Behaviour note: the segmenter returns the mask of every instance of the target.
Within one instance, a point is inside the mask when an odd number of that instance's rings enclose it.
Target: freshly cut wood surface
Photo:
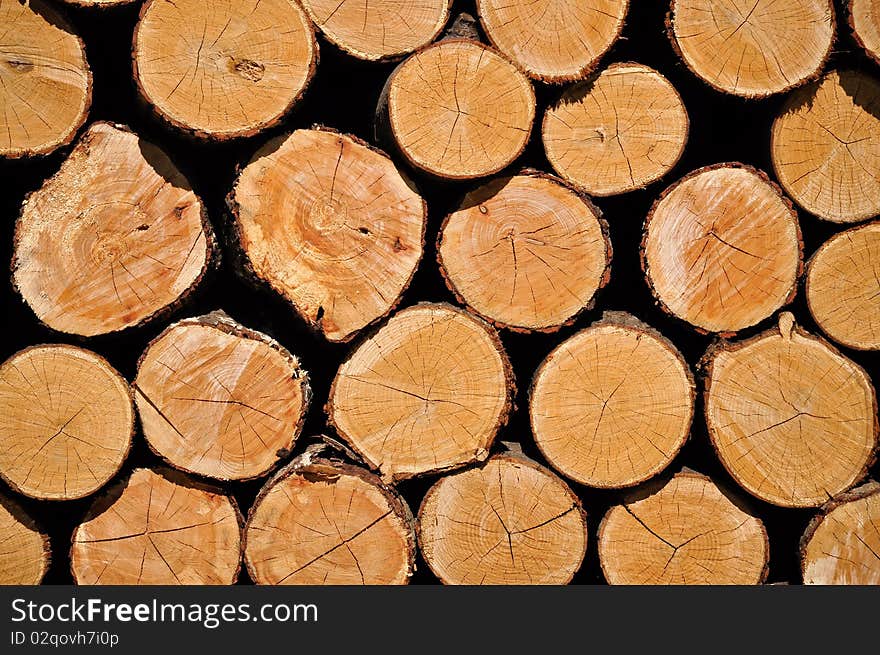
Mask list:
[[[204,277],[211,255],[213,238],[203,205],[184,178],[160,149],[121,126],[100,122],[89,127],[58,172],[27,198],[16,226],[13,282],[38,319],[57,331],[85,336],[104,334],[137,325],[178,303]]]
[[[874,222],[838,233],[821,246],[808,264],[806,280],[806,296],[809,308],[818,326],[835,341],[852,348],[864,350],[880,350],[880,222]]]
[[[133,58],[136,79],[140,92],[162,118],[178,128],[200,137],[220,140],[252,135],[279,122],[301,97],[315,72],[318,58],[318,46],[311,23],[297,0],[146,0],[134,35]]]
[[[731,0],[723,2],[706,2],[702,0],[673,0],[668,25],[673,44],[688,68],[716,90],[750,98],[764,97],[790,89],[819,74],[829,56],[834,38],[834,8],[831,0]]]
[[[134,410],[129,385],[107,361],[92,352],[66,345],[43,345],[28,348],[14,355],[0,366],[0,472],[0,476],[16,491],[35,498],[53,500],[66,500],[84,497],[96,491],[118,472],[129,450],[134,424]]]
[[[876,393],[868,376],[860,366],[841,355],[825,342],[797,327],[790,312],[780,314],[778,328],[739,343],[723,343],[706,354],[705,409],[709,434],[722,463],[741,486],[754,495],[768,502],[785,507],[815,507],[849,488],[864,477],[874,458],[878,434]]]
[[[679,94],[669,81],[656,71],[644,65],[633,63],[619,63],[610,66],[595,77],[566,89],[557,102],[548,108],[543,120],[542,137],[548,159],[557,173],[569,182],[593,196],[607,196],[643,188],[669,172],[683,154],[689,131],[689,117]]]
[[[433,41],[438,35],[448,20],[451,0],[409,0],[405,3],[398,0],[373,0],[369,2],[358,0],[302,0],[302,4],[311,19],[329,41],[348,53],[361,59],[376,61],[392,59],[409,53]]]
[[[676,455],[689,436],[695,395],[693,377],[683,357],[674,345],[648,326],[626,314],[609,312],[598,322],[565,341],[547,357],[536,372],[530,394],[530,415],[536,443],[550,464],[569,478],[586,485],[605,488],[628,487],[643,481],[663,470]]]
[[[582,78],[596,66],[600,58],[605,54],[621,33],[630,0],[477,0],[477,9],[486,34],[491,42],[531,77],[544,82],[558,83]]]
[[[252,579],[259,584],[372,585],[407,584],[415,566],[415,539],[412,513],[403,498],[373,474],[362,468],[307,452],[282,470],[263,488],[250,512],[246,529],[245,561]]]
[[[762,583],[766,577],[769,558],[769,543],[766,531],[761,521],[745,511],[706,476],[689,471],[677,474],[661,488],[610,509],[603,519],[599,529],[598,542],[600,562],[607,582],[617,585],[675,584],[692,585],[752,585]]]
[[[850,27],[856,40],[874,60],[880,63],[880,3],[876,0],[849,0],[848,6]]]
[[[756,324],[793,299],[801,269],[802,246],[797,214],[775,185],[761,172],[739,164],[722,164],[694,171],[667,189],[654,204],[646,220],[642,250],[642,262],[650,288],[666,311],[706,332],[733,332]]]
[[[49,540],[40,530],[20,506],[5,496],[0,494],[0,585],[35,585],[40,584],[49,566],[51,554]]]
[[[91,8],[111,8],[133,4],[140,0],[60,0],[63,2],[70,5]]]
[[[245,328],[220,311],[205,316],[181,321],[169,327],[150,344],[140,360],[133,387],[144,434],[150,446],[170,464],[185,471],[223,480],[251,479],[263,475],[292,450],[301,428],[311,395],[307,374],[300,366],[298,359],[267,335]]]
[[[85,521],[74,530],[71,551],[71,569],[75,582],[82,585],[117,585],[234,584],[240,567],[241,518],[233,499],[207,486],[190,482],[180,474],[136,468],[129,477],[115,486],[94,503]]]
[[[399,312],[377,331],[363,341],[339,370],[331,388],[327,411],[330,422],[371,467],[379,469],[384,479],[397,480],[423,474],[444,471],[485,459],[498,430],[506,421],[511,405],[513,381],[512,372],[497,333],[482,321],[449,305],[422,303]]]
[[[838,223],[857,222],[880,214],[880,116],[880,80],[864,72],[853,70],[832,70],[820,80],[792,94],[787,100],[773,124],[771,136],[771,155],[776,174],[785,191],[804,209],[821,218]]]
[[[296,130],[292,135],[273,139],[256,154],[237,180],[231,199],[239,242],[251,273],[283,295],[306,321],[332,341],[345,341],[371,322],[391,312],[408,285],[422,256],[427,206],[389,157],[355,138],[324,129]]]
[[[87,62],[83,43],[65,19],[48,3],[38,0],[0,0],[0,25],[5,26],[0,48],[0,157],[12,158],[44,154],[71,142],[87,116],[91,101],[91,73]]]
[[[523,151],[528,141],[535,115],[535,96],[530,82],[514,65],[491,49],[474,40],[451,38],[417,52],[399,66],[389,79],[387,101],[391,134],[402,155],[413,165],[442,178],[457,179],[477,178],[495,173],[512,163]]]
[[[544,467],[515,454],[495,455],[482,465],[442,478],[429,489],[419,509],[419,542],[422,553],[432,571],[445,584],[567,584],[581,565],[587,546],[586,516],[577,497],[564,482]]]
[[[880,484],[871,481],[828,502],[810,523],[801,541],[801,561],[804,584],[820,584],[875,585],[880,584]]]
[[[572,320],[579,313],[592,305],[596,293],[610,278],[611,245],[601,213],[592,203],[556,178],[534,171],[525,171],[519,175],[496,179],[467,194],[454,212],[446,218],[438,240],[438,259],[447,284],[457,297],[482,316],[497,324],[519,330],[542,330],[553,329]]]

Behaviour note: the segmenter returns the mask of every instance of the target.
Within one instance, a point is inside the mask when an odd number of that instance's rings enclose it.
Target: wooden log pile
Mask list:
[[[0,212],[8,281],[0,293],[7,318],[0,363],[0,584],[569,584],[880,584],[880,508],[877,381],[880,369],[880,10],[873,0],[657,0],[373,0],[0,0]]]

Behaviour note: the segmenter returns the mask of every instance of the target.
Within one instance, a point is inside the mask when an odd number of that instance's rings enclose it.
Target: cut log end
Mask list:
[[[92,9],[109,9],[134,4],[140,0],[60,0],[65,4]]]
[[[0,452],[0,475],[18,492],[38,499],[61,500],[81,498],[96,491],[118,472],[129,450],[134,426],[134,413],[130,390],[127,383],[106,360],[91,352],[70,346],[46,345],[32,347],[18,353],[0,366],[0,440],[4,445]]]
[[[586,516],[577,497],[563,481],[546,469],[517,454],[495,455],[482,465],[441,479],[426,494],[419,512],[419,542],[423,555],[434,574],[445,584],[567,584],[581,565],[587,546]]]
[[[598,543],[600,561],[605,577],[610,584],[623,585],[664,584],[753,585],[762,583],[766,577],[769,558],[769,545],[767,533],[761,521],[743,510],[707,477],[693,472],[683,472],[675,476],[660,489],[640,499],[612,507],[605,516],[599,528]]]
[[[95,502],[86,519],[74,532],[71,549],[71,569],[75,583],[85,585],[180,585],[233,584],[238,576],[241,552],[241,518],[233,499],[207,486],[188,482],[182,475],[136,468],[130,477],[115,486]]]
[[[535,114],[536,100],[530,81],[508,61],[480,43],[465,39],[448,39],[415,53],[393,73],[388,87],[388,115],[392,135],[399,150],[411,164],[440,178],[457,179],[475,178],[496,173],[513,162],[523,151],[528,141]]]
[[[14,158],[46,154],[71,142],[87,116],[91,101],[91,73],[87,62],[83,43],[67,22],[49,3],[37,0],[26,3],[16,0],[0,0],[0,24],[15,27],[6,30],[0,61],[0,141],[0,157]]]
[[[676,455],[688,437],[693,413],[695,391],[693,378],[683,358],[674,345],[651,329],[628,316],[607,315],[603,320],[566,341],[550,354],[537,370],[530,395],[530,415],[537,445],[552,466],[571,479],[590,486],[605,488],[629,487],[643,481],[663,470]]]
[[[580,79],[589,73],[617,39],[622,31],[629,0],[478,0],[477,7],[486,34],[495,47],[511,59],[531,77],[543,82],[558,83]]]
[[[876,395],[868,376],[861,367],[841,355],[824,341],[801,330],[789,313],[782,313],[778,328],[739,343],[723,343],[706,355],[705,411],[709,434],[723,464],[740,485],[758,498],[783,507],[815,507],[849,488],[863,478],[873,460],[878,436]]]
[[[291,136],[276,138],[259,151],[240,175],[231,198],[240,245],[251,273],[287,298],[308,323],[323,333],[330,341],[345,341],[367,325],[390,312],[409,283],[422,256],[427,206],[388,157],[353,137],[321,129],[295,131]]]
[[[642,64],[623,63],[610,66],[593,79],[567,89],[545,114],[542,131],[544,146],[549,161],[558,174],[574,185],[592,195],[607,196],[643,188],[669,172],[683,154],[689,131],[688,114],[676,89],[658,72]]]
[[[137,84],[142,95],[167,122],[198,137],[221,140],[252,135],[279,122],[298,100],[310,82],[317,66],[318,48],[312,25],[299,3],[288,0],[263,0],[254,4],[234,0],[176,0],[172,2],[147,0],[135,32],[133,57]]]
[[[253,580],[259,584],[370,585],[406,585],[414,570],[415,540],[412,514],[404,500],[376,476],[361,468],[307,453],[290,464],[264,487],[251,510],[246,530],[245,562]]]
[[[880,5],[874,0],[849,0],[849,23],[856,40],[872,59],[880,64]]]
[[[785,190],[801,207],[820,218],[837,223],[857,222],[880,214],[880,136],[880,80],[864,72],[852,70],[832,70],[820,80],[792,94],[783,106],[772,127],[771,140],[771,156],[778,179]]]
[[[828,585],[875,585],[880,584],[880,506],[880,484],[871,481],[828,502],[817,517],[812,520],[801,541],[801,564],[804,583]]]
[[[162,151],[125,128],[107,123],[94,123],[84,135],[56,174],[26,200],[16,227],[13,282],[38,319],[57,331],[85,336],[104,334],[141,324],[179,303],[197,284],[207,271],[214,239],[202,204],[187,182]]]
[[[424,303],[401,311],[370,337],[366,339],[340,368],[330,392],[327,413],[333,426],[371,466],[380,470],[384,478],[393,480],[452,469],[485,458],[500,426],[506,421],[511,402],[513,382],[512,372],[496,332],[482,321],[448,305]]]
[[[806,295],[809,308],[816,322],[826,334],[836,341],[851,348],[862,350],[880,350],[880,275],[880,222],[874,222],[836,234],[818,249],[808,265],[806,280]]]
[[[0,586],[13,585],[39,585],[49,567],[51,558],[49,539],[17,503],[0,494],[0,543],[2,547],[0,554]]]
[[[716,90],[748,98],[760,98],[785,91],[819,75],[830,53],[834,38],[834,12],[832,0],[788,0],[781,5],[761,0],[734,0],[729,3],[707,3],[702,0],[673,0],[668,24],[670,35],[674,46],[689,69]]]
[[[310,397],[308,377],[296,358],[268,336],[245,328],[220,312],[198,318],[185,320],[171,326],[151,343],[141,359],[134,385],[136,401],[145,437],[152,448],[169,463],[182,470],[221,480],[243,480],[262,476],[292,450],[301,428]]]
[[[737,164],[724,164],[694,171],[665,191],[655,203],[647,217],[642,248],[643,266],[650,287],[666,311],[706,332],[734,332],[754,325],[769,316],[793,298],[802,266],[802,247],[797,214],[778,189],[762,172]]]
[[[436,38],[449,18],[450,0],[414,0],[404,3],[393,0],[376,0],[366,3],[331,0],[302,0],[303,6],[311,19],[329,41],[344,51],[358,58],[371,61],[393,60],[428,44]]]
[[[595,294],[608,281],[611,258],[611,243],[599,212],[591,203],[553,177],[537,173],[526,173],[494,180],[466,195],[456,211],[447,217],[439,237],[438,258],[448,286],[464,303],[494,323],[517,330],[550,330],[570,322],[579,313],[593,304]]]

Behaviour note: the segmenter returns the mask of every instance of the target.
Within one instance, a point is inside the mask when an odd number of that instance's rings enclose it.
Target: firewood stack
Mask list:
[[[626,0],[331,0],[0,0],[0,200],[10,281],[2,291],[8,335],[0,365],[0,583],[153,584],[570,584],[880,584],[880,502],[876,379],[880,371],[880,9],[872,0],[630,2]]]

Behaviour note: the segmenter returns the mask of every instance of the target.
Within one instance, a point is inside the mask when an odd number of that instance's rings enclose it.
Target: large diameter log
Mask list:
[[[793,299],[802,267],[802,246],[798,217],[791,204],[763,172],[738,164],[721,164],[694,171],[667,189],[654,204],[646,219],[642,247],[642,263],[649,286],[664,310],[706,332],[733,332],[755,325]]]
[[[823,331],[835,341],[851,348],[862,350],[880,350],[880,250],[880,222],[875,222],[836,234],[822,245],[813,256],[807,266],[806,283],[806,297],[809,308],[816,322]]]
[[[688,68],[706,83],[716,90],[749,98],[760,98],[788,90],[820,74],[831,51],[835,31],[833,0],[787,0],[780,2],[769,0],[732,0],[728,2],[706,2],[702,0],[673,0],[667,26],[673,45]]]
[[[880,7],[876,0],[849,0],[848,7],[849,25],[857,42],[875,62],[880,63]]]
[[[250,136],[278,123],[300,99],[317,68],[318,48],[312,24],[296,0],[146,0],[134,34],[133,59],[135,78],[141,95],[165,121],[185,132],[203,138],[219,140]]]
[[[181,475],[168,471],[137,469],[95,501],[83,523],[73,532],[70,556],[71,572],[77,585],[118,585],[233,584],[238,577],[241,553],[241,517],[234,499],[211,487],[189,481]]]
[[[805,584],[835,584],[880,585],[880,484],[871,480],[862,486],[840,495],[824,505],[819,514],[810,522],[801,541],[800,551],[803,580]]]
[[[220,311],[208,315],[181,321],[169,327],[152,342],[141,357],[133,387],[144,434],[151,448],[172,465],[185,471],[225,481],[251,479],[265,474],[291,451],[300,432],[311,395],[307,374],[301,367],[297,358],[268,336],[240,325]]]
[[[609,312],[598,322],[562,343],[542,363],[535,375],[530,392],[530,415],[536,443],[550,464],[566,476],[580,483],[600,488],[618,488],[638,484],[666,468],[688,438],[694,410],[695,388],[693,377],[683,357],[673,344],[652,329],[627,314]]]
[[[89,128],[56,174],[25,200],[16,228],[12,268],[14,285],[41,322],[61,332],[86,336],[105,334],[138,325],[173,308],[197,285],[207,271],[213,248],[213,237],[204,207],[185,179],[160,149],[121,126],[99,122]]]
[[[419,509],[418,538],[421,551],[431,570],[445,584],[568,584],[581,565],[587,546],[586,515],[578,498],[563,481],[547,469],[515,453],[494,456],[480,466],[442,478],[428,490]]]
[[[656,71],[644,65],[633,63],[617,63],[610,66],[593,78],[566,89],[555,103],[547,109],[543,120],[542,137],[547,157],[556,172],[567,181],[593,196],[608,196],[642,188],[659,179],[673,168],[683,154],[689,131],[689,117],[679,94],[669,81]]]
[[[96,491],[118,472],[129,450],[134,426],[134,410],[129,385],[102,357],[77,347],[62,345],[44,345],[29,348],[17,353],[0,366],[0,476],[16,491],[38,499],[63,500],[81,498]]]
[[[408,583],[415,567],[415,538],[413,517],[404,499],[375,475],[362,468],[307,451],[271,479],[260,492],[249,514],[246,530],[245,562],[251,577],[258,584],[400,585]]]
[[[785,507],[815,507],[853,486],[865,476],[874,459],[878,435],[877,403],[875,391],[865,371],[821,339],[798,328],[791,313],[782,312],[777,328],[741,342],[719,344],[708,352],[704,361],[706,422],[712,442],[723,464],[738,483],[750,493],[768,502]]]
[[[532,78],[544,82],[557,83],[581,79],[593,70],[621,33],[630,0],[477,0],[477,9],[485,32],[492,44],[512,60]]]
[[[411,280],[422,254],[428,207],[388,156],[358,139],[326,129],[296,130],[292,135],[276,138],[260,149],[238,178],[229,200],[235,222],[238,243],[248,273],[284,296],[307,322],[332,341],[343,341],[392,310]]]
[[[49,539],[19,505],[0,493],[0,586],[11,585],[36,585],[40,583],[49,567],[51,558]]]
[[[329,421],[371,468],[378,469],[385,479],[395,480],[453,469],[486,458],[498,430],[506,421],[512,403],[513,374],[496,331],[482,321],[449,305],[423,303],[399,312],[377,331],[363,341],[339,370],[331,387],[327,408]]]
[[[438,260],[447,285],[459,299],[480,315],[498,325],[522,331],[555,329],[574,320],[577,315],[593,305],[596,294],[610,279],[611,245],[606,226],[598,209],[587,199],[556,178],[536,171],[524,171],[518,175],[494,180],[467,194],[453,213],[446,218],[438,238]]]
[[[529,139],[536,110],[534,90],[527,77],[510,62],[485,45],[469,38],[447,38],[412,55],[393,72],[380,99],[379,122],[387,121],[393,144],[410,164],[439,178],[455,180],[483,177],[497,172],[509,165],[522,153]]]
[[[50,4],[40,0],[0,0],[0,25],[5,26],[0,64],[0,157],[12,158],[45,154],[71,142],[86,119],[90,105],[92,81],[83,43],[70,25]]]
[[[865,72],[853,70],[832,70],[820,80],[792,94],[782,107],[772,126],[771,139],[771,155],[775,172],[783,188],[805,210],[823,219],[838,223],[858,222],[880,214],[880,113],[880,80]]]
[[[410,0],[402,3],[397,0],[373,0],[369,2],[359,2],[344,0],[300,0],[310,18],[328,40],[345,52],[358,58],[370,61],[383,61],[392,60],[425,46],[436,38],[449,18],[452,0]]]
[[[738,502],[716,486],[709,477],[686,470],[676,475],[660,489],[652,489],[610,509],[601,522],[598,537],[599,558],[606,580],[611,584],[636,585],[657,584],[670,585],[722,584],[753,585],[762,583],[767,576],[769,556],[769,540],[762,522],[742,508]]]

